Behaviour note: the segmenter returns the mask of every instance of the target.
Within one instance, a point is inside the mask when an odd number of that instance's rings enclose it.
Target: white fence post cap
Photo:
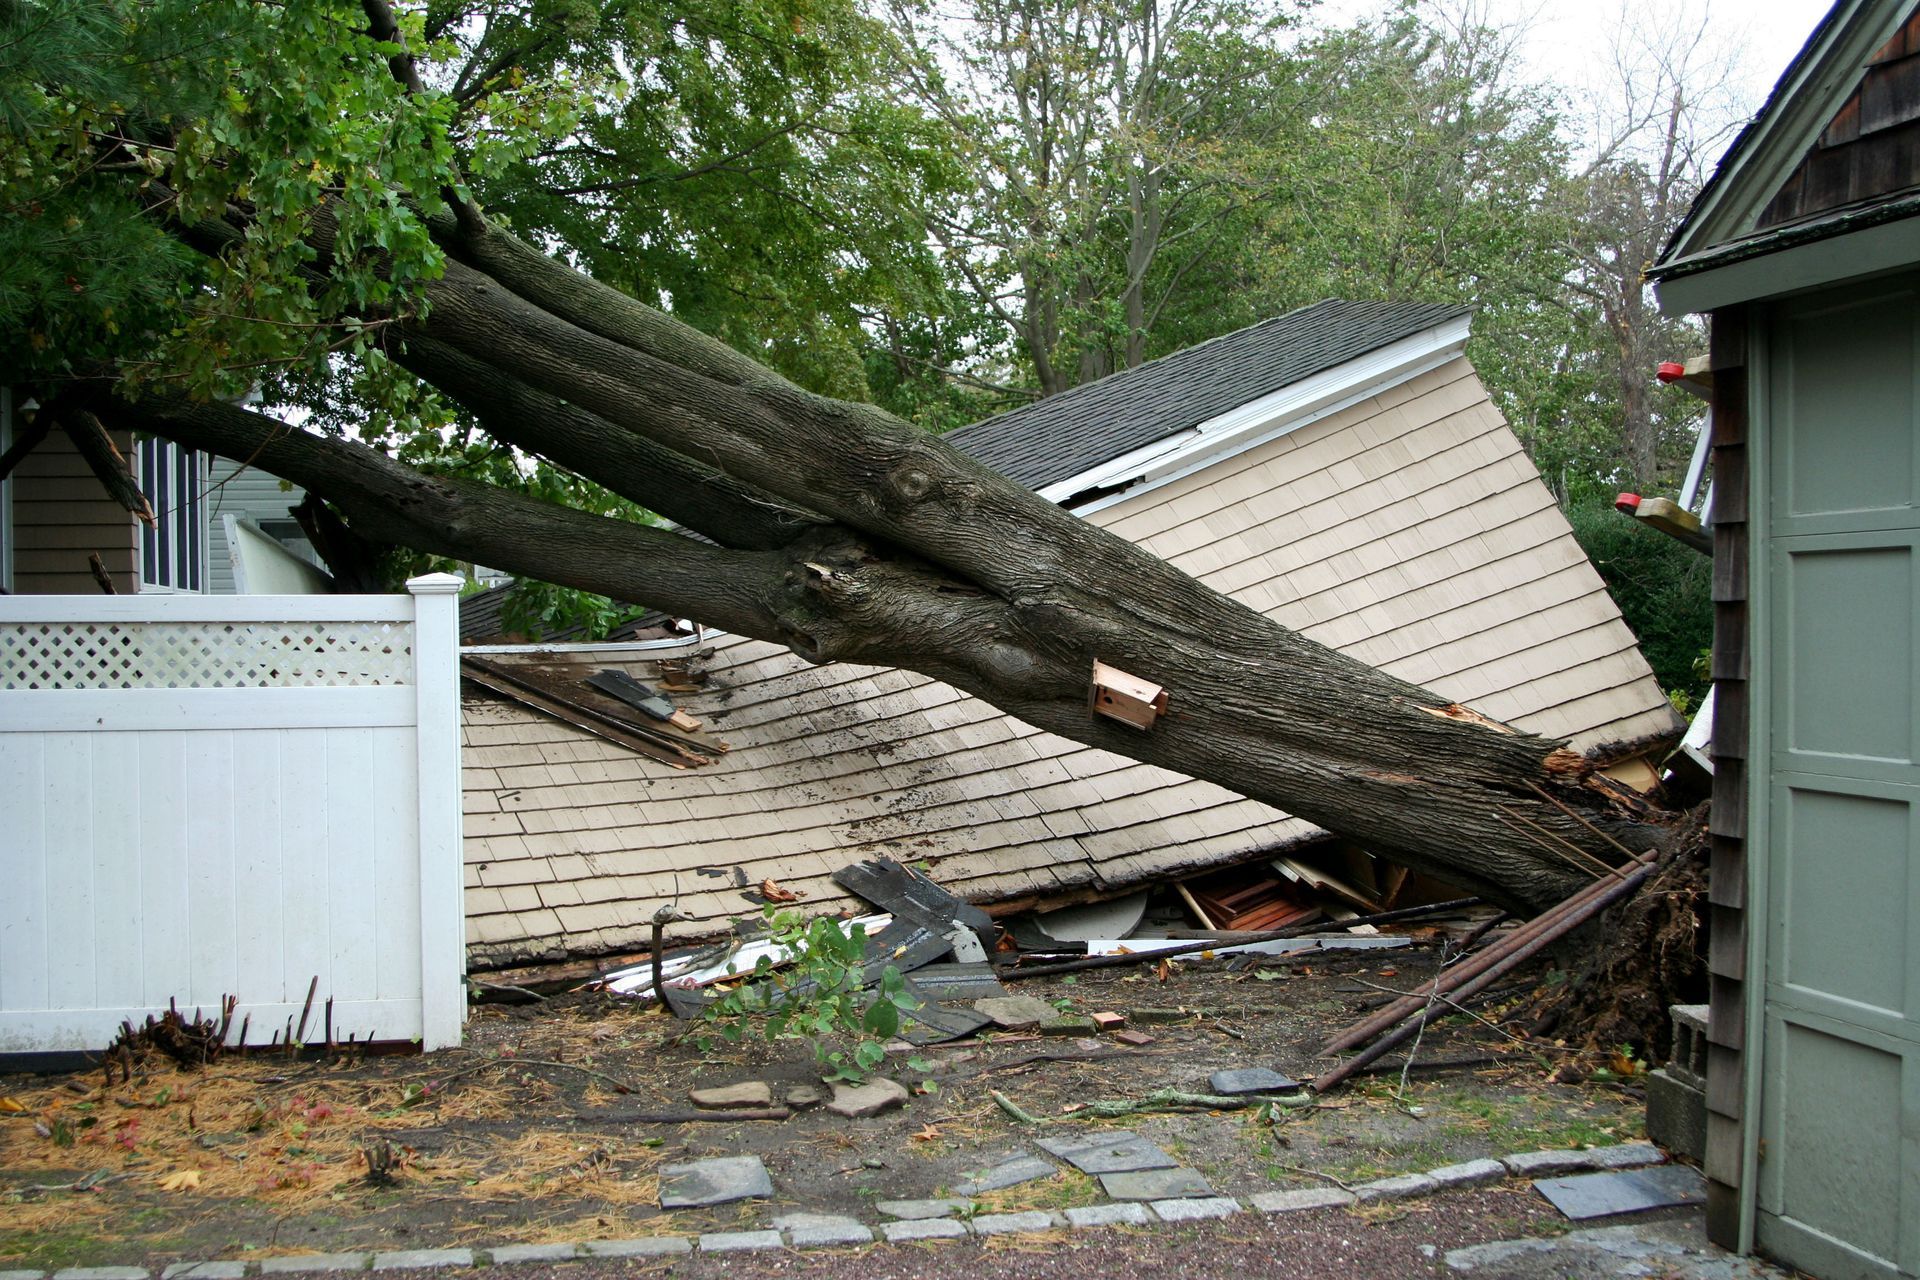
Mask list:
[[[465,588],[466,580],[460,576],[446,573],[432,573],[408,579],[405,585],[410,593],[417,595],[428,594],[454,594]]]

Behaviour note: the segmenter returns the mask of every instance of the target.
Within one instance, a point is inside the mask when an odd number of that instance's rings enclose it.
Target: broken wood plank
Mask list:
[[[636,724],[624,722],[587,705],[556,694],[513,674],[502,666],[473,656],[462,656],[460,669],[465,677],[504,696],[636,752],[680,768],[714,763],[712,757],[691,749],[683,740],[646,729]]]

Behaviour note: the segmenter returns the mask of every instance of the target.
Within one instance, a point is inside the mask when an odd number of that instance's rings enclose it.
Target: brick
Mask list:
[[[1249,1198],[1250,1207],[1262,1213],[1281,1213],[1303,1211],[1329,1207],[1343,1207],[1355,1203],[1357,1198],[1352,1192],[1332,1187],[1326,1187],[1259,1193]]]
[[[490,1250],[491,1262],[496,1265],[555,1262],[572,1260],[581,1256],[579,1245],[572,1243],[551,1243],[547,1244],[513,1244],[496,1247]]]
[[[1223,1218],[1238,1214],[1242,1207],[1236,1200],[1224,1197],[1162,1200],[1153,1202],[1152,1210],[1164,1222],[1176,1222]]]
[[[966,1225],[953,1219],[934,1218],[896,1221],[883,1224],[881,1230],[888,1243],[899,1243],[930,1239],[944,1239],[965,1238],[968,1234]]]
[[[1637,1141],[1592,1149],[1588,1154],[1594,1159],[1597,1168],[1607,1170],[1633,1168],[1665,1162],[1666,1156],[1651,1142]]]
[[[1056,1215],[1041,1211],[1027,1211],[1011,1213],[980,1215],[973,1219],[971,1225],[975,1233],[984,1236],[1042,1231],[1056,1229],[1062,1225],[1062,1220]]]
[[[451,1267],[471,1267],[475,1263],[472,1249],[414,1249],[377,1253],[373,1259],[372,1269],[378,1271]]]
[[[1133,1202],[1122,1202],[1073,1207],[1064,1212],[1069,1224],[1076,1228],[1094,1228],[1116,1226],[1148,1226],[1155,1220],[1145,1205]]]
[[[704,1253],[751,1251],[782,1248],[785,1244],[780,1232],[772,1230],[719,1232],[701,1234],[699,1238],[699,1249]]]
[[[1507,1175],[1506,1167],[1499,1160],[1479,1159],[1428,1170],[1426,1175],[1437,1183],[1441,1189],[1449,1189],[1478,1186],[1504,1179]]]
[[[1591,1171],[1598,1166],[1592,1151],[1562,1149],[1519,1153],[1503,1157],[1502,1162],[1511,1174],[1524,1177],[1550,1176],[1567,1173]]]
[[[335,1253],[282,1256],[262,1259],[258,1265],[261,1275],[326,1271],[362,1271],[370,1265],[372,1255],[368,1253]]]
[[[687,1236],[664,1236],[592,1241],[585,1242],[582,1246],[583,1255],[592,1258],[621,1258],[681,1255],[692,1252],[692,1241]]]
[[[1405,1199],[1427,1195],[1439,1190],[1439,1184],[1431,1177],[1422,1173],[1411,1173],[1365,1183],[1354,1188],[1356,1198],[1362,1203]]]

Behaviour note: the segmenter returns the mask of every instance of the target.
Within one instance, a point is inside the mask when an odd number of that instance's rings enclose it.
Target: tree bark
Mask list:
[[[357,443],[299,431],[235,405],[95,399],[113,420],[254,463],[332,501],[361,534],[627,600],[791,647],[807,659],[908,667],[951,683],[1046,731],[1221,784],[1519,912],[1558,902],[1593,878],[1592,863],[1650,847],[1657,833],[1646,817],[1624,808],[1565,745],[1508,729],[1307,640],[878,409],[811,395],[721,344],[489,227],[470,234],[448,220],[435,226],[451,257],[445,277],[428,288],[428,320],[408,323],[395,357],[478,414],[492,434],[663,513],[709,540],[562,508],[472,482],[420,474]],[[1091,713],[1088,682],[1096,659],[1165,687],[1169,712],[1145,732]]]

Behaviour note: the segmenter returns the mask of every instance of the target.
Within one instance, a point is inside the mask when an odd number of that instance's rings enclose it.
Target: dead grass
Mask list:
[[[384,1143],[394,1155],[394,1178],[409,1187],[466,1200],[575,1198],[623,1208],[656,1203],[658,1155],[642,1144],[592,1140],[547,1130],[530,1131],[503,1143],[470,1141],[426,1156],[407,1141],[414,1129],[503,1121],[524,1113],[527,1097],[558,1096],[549,1081],[525,1077],[503,1082],[498,1071],[475,1072],[437,1093],[428,1074],[372,1080],[264,1059],[226,1061],[204,1071],[157,1070],[126,1084],[79,1093],[62,1084],[31,1088],[9,1095],[24,1111],[0,1117],[0,1201],[10,1233],[78,1230],[107,1239],[118,1207],[109,1195],[63,1190],[84,1176],[108,1180],[104,1184],[179,1194],[183,1206],[246,1199],[282,1216],[315,1209],[368,1178],[367,1149]]]

